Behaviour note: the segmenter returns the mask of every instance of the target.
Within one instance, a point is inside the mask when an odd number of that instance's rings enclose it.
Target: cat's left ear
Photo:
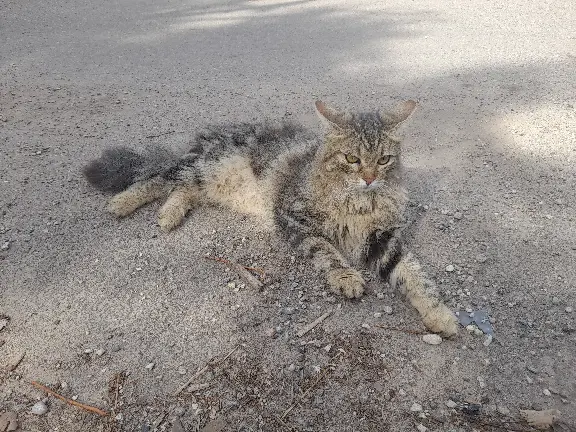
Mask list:
[[[384,113],[380,112],[380,116],[383,122],[388,125],[391,129],[396,127],[402,123],[409,118],[416,108],[417,102],[413,100],[408,100],[399,104],[392,112],[388,112]]]
[[[329,106],[318,99],[315,104],[317,112],[321,118],[323,120],[329,125],[338,129],[342,129],[346,127],[350,119],[346,113]]]

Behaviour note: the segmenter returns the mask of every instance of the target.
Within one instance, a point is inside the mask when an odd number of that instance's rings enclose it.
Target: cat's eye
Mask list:
[[[354,164],[359,162],[359,158],[355,156],[348,154],[346,154],[345,157],[347,162],[351,164]]]
[[[377,162],[380,165],[386,165],[390,161],[391,157],[390,155],[386,155],[379,158]]]

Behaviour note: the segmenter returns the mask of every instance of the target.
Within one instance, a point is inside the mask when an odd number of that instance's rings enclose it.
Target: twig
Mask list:
[[[71,405],[76,406],[85,410],[98,414],[102,416],[109,416],[109,413],[98,408],[83,404],[67,398],[57,393],[45,386],[35,381],[32,381],[31,384],[36,387],[53,396]]]
[[[223,263],[231,266],[240,265],[243,269],[255,272],[261,275],[261,276],[265,276],[265,272],[263,269],[259,268],[252,267],[242,266],[239,264],[232,261],[217,257],[207,256],[205,256],[205,259]]]
[[[156,431],[157,429],[163,421],[165,417],[166,417],[168,413],[166,412],[164,412],[160,414],[153,423],[152,426],[152,432]]]
[[[297,332],[298,337],[302,337],[321,323],[332,314],[332,311],[330,311],[325,313],[311,323],[307,325]]]
[[[392,326],[386,326],[378,324],[375,324],[375,327],[381,328],[383,329],[397,331],[402,332],[413,335],[423,335],[427,334],[427,332],[419,330],[405,329]]]
[[[253,271],[258,273],[262,276],[266,275],[262,269],[250,267],[246,267],[232,261],[216,257],[205,256],[206,259],[215,261],[223,263],[229,266],[238,273],[238,274],[244,281],[246,283],[259,292],[263,287],[262,282],[252,275],[249,271]]]
[[[237,346],[229,352],[226,356],[219,360],[211,359],[205,366],[200,369],[183,385],[174,393],[174,397],[178,395],[190,385],[195,380],[209,370],[210,368],[222,363],[228,359],[232,354],[240,348],[240,346]]]
[[[162,136],[171,134],[175,132],[174,130],[170,131],[169,131],[162,133],[154,135],[149,135],[145,137],[147,138],[154,138]]]
[[[291,405],[283,414],[280,418],[282,422],[286,416],[299,404],[299,402],[303,400],[310,391],[316,387],[318,383],[330,373],[334,369],[327,367],[324,371],[316,380],[313,384],[311,384],[305,392],[298,396],[298,400]],[[333,357],[332,357],[331,361],[335,360],[337,357],[344,353],[344,351],[340,351]],[[332,365],[328,365],[328,366],[336,367]]]

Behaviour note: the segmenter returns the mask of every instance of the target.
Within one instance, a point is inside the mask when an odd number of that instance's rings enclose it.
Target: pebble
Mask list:
[[[392,307],[388,306],[385,306],[383,309],[385,313],[389,315],[393,314],[393,311]]]
[[[93,352],[93,349],[85,349],[84,352],[85,354],[89,354]]]
[[[487,386],[486,385],[484,378],[480,376],[478,376],[477,379],[480,388],[483,389]]]
[[[377,312],[375,313],[374,314],[374,318],[380,318],[382,317],[382,313],[381,312]]]
[[[428,430],[428,428],[424,426],[424,425],[420,423],[420,424],[417,425],[416,428],[419,432],[427,432]]]
[[[533,384],[534,382],[534,381],[531,377],[527,376],[526,375],[526,380],[528,384]]]
[[[95,354],[98,356],[102,356],[105,352],[105,350],[103,349],[99,349],[95,351]]]
[[[11,242],[8,241],[4,242],[0,248],[2,250],[8,250],[10,247],[10,243]]]
[[[463,216],[461,212],[455,212],[453,216],[454,218],[454,219],[458,220],[462,219],[462,215]]]
[[[433,345],[438,345],[442,343],[442,337],[436,334],[427,334],[422,337],[423,341],[428,344]]]
[[[276,337],[276,329],[274,328],[268,328],[265,333],[267,337],[274,338]]]
[[[552,299],[552,303],[555,305],[559,305],[561,302],[561,300],[557,297],[553,297]]]
[[[187,369],[185,367],[181,366],[178,369],[178,373],[181,375],[185,375],[187,373]]]
[[[491,344],[493,340],[493,336],[491,335],[487,335],[484,341],[483,340],[483,345],[486,347],[490,345]]]
[[[330,345],[326,345],[323,349],[325,350],[323,351],[329,352],[330,352],[330,351],[332,347],[332,345],[328,344]]]
[[[45,414],[48,410],[48,408],[44,402],[40,401],[38,401],[32,406],[31,411],[33,414],[37,415],[41,415]]]
[[[452,272],[456,269],[455,268],[453,265],[447,265],[445,269],[447,273],[448,272]]]
[[[483,263],[487,261],[487,256],[483,254],[480,254],[476,256],[476,261],[480,263]]]
[[[507,416],[510,415],[510,411],[507,407],[503,406],[499,406],[498,405],[497,410],[500,414]]]
[[[455,408],[459,405],[457,403],[450,399],[445,402],[445,403],[448,408]]]
[[[566,313],[571,313],[573,312],[573,308],[571,307],[566,307],[565,310]]]
[[[415,404],[414,402],[410,408],[410,411],[413,412],[419,412],[423,410],[423,409],[422,405],[419,404],[415,402]]]
[[[370,327],[370,325],[366,323],[364,323],[360,326],[362,326],[362,328],[369,329]]]
[[[148,363],[145,367],[146,369],[151,370],[155,367],[155,363],[151,362],[152,363]]]
[[[543,389],[542,393],[546,396],[550,396],[553,394],[549,391],[551,390],[544,388],[546,389]]]
[[[124,414],[120,413],[115,416],[115,420],[120,421],[124,420],[123,419],[123,415]]]

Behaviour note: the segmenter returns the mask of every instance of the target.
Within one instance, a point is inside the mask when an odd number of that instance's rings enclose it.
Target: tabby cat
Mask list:
[[[434,284],[426,277],[412,254],[403,252],[401,237],[407,199],[400,177],[400,140],[394,133],[398,126],[410,116],[416,106],[415,101],[406,101],[390,112],[350,113],[339,111],[318,100],[316,110],[327,126],[324,138],[320,140],[293,123],[245,123],[209,127],[197,135],[189,153],[177,158],[166,150],[154,149],[142,154],[123,147],[105,150],[101,158],[85,166],[84,173],[90,183],[104,191],[120,192],[109,201],[108,211],[119,217],[127,216],[146,203],[167,197],[159,212],[158,223],[166,232],[179,225],[189,210],[201,203],[217,204],[241,212],[259,216],[273,224],[282,235],[309,257],[317,269],[322,271],[327,283],[334,292],[349,298],[358,298],[364,293],[365,281],[357,268],[370,268],[399,289],[418,311],[429,330],[449,337],[457,333],[457,323],[453,314],[438,298]]]

